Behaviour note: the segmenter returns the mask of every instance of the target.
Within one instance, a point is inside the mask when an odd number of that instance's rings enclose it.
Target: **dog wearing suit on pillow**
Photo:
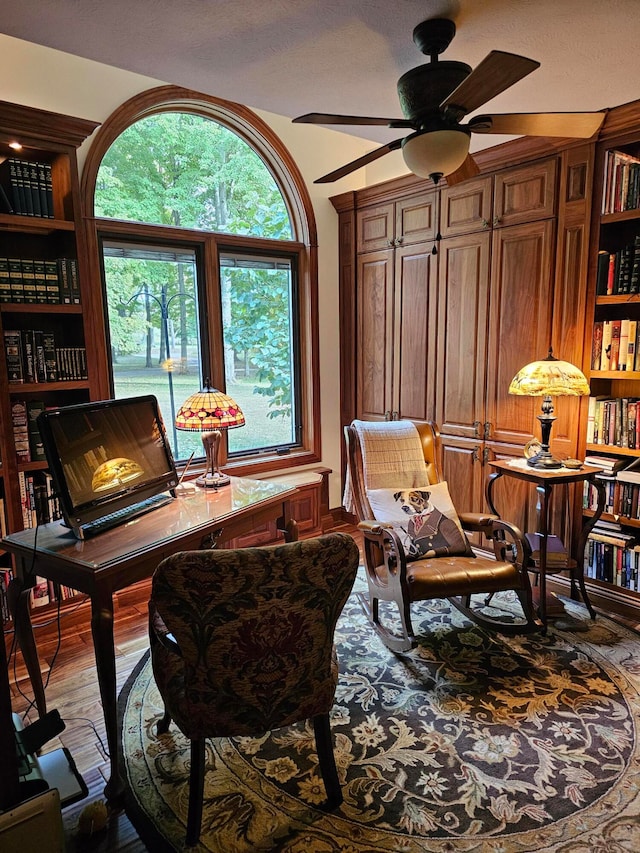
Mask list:
[[[411,540],[411,556],[433,557],[464,553],[466,549],[466,543],[457,525],[433,505],[430,498],[430,492],[421,490],[411,490],[407,492],[398,492],[394,493],[394,499],[399,502],[404,512],[410,516],[407,532]]]

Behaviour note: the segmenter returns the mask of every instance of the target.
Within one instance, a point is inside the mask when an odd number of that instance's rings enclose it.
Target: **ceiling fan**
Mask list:
[[[396,83],[403,119],[311,113],[295,118],[293,122],[323,125],[377,125],[412,130],[409,134],[386,144],[317,179],[314,183],[327,183],[337,180],[395,150],[401,149],[407,166],[416,175],[431,178],[435,184],[445,175],[449,184],[453,184],[479,173],[479,169],[469,153],[470,133],[482,133],[589,138],[601,127],[605,112],[547,113],[525,113],[478,115],[461,125],[463,118],[538,68],[541,63],[519,55],[493,50],[473,69],[465,63],[456,61],[439,61],[438,57],[450,44],[456,32],[454,21],[436,17],[418,24],[413,31],[414,42],[429,61],[404,73]]]

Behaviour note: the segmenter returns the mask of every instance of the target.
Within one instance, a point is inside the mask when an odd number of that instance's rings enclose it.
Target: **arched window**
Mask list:
[[[108,342],[105,358],[110,396],[123,397],[154,393],[158,398],[177,460],[203,455],[199,436],[174,428],[176,410],[189,395],[208,384],[226,391],[244,410],[246,426],[228,432],[228,465],[250,470],[280,466],[285,455],[292,464],[319,460],[318,418],[314,416],[317,388],[316,314],[315,225],[304,183],[283,145],[259,118],[243,107],[167,86],[132,98],[98,132],[83,174],[84,202],[92,209],[97,261],[103,288],[104,320]]]

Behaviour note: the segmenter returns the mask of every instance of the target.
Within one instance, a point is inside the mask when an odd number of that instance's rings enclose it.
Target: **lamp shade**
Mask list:
[[[589,395],[590,391],[589,385],[581,370],[569,362],[556,359],[550,350],[547,358],[529,363],[519,370],[511,382],[508,390],[509,394],[528,396],[580,396]]]
[[[205,387],[205,389],[192,394],[181,406],[175,418],[175,425],[177,429],[189,431],[204,431],[240,427],[245,424],[245,417],[239,405],[228,395],[218,390]]]
[[[436,184],[440,177],[448,175],[456,171],[465,161],[469,153],[470,137],[464,130],[450,129],[442,130],[422,131],[407,136],[402,143],[402,153],[406,164],[412,173],[418,176],[432,178]]]

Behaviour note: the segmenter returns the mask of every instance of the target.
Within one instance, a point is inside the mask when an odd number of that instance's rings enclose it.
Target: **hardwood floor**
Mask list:
[[[58,710],[66,726],[63,732],[44,746],[43,752],[63,746],[68,748],[89,790],[89,797],[63,810],[68,853],[125,851],[129,853],[147,850],[122,810],[111,812],[107,829],[89,839],[77,833],[77,816],[90,801],[104,800],[103,790],[109,770],[106,740],[95,670],[95,663],[90,626],[90,604],[86,600],[76,606],[62,610],[60,621],[60,644],[58,650],[58,622],[55,612],[33,613],[34,629],[46,688],[47,708]],[[115,640],[119,691],[136,664],[148,647],[147,614],[150,581],[146,580],[116,594],[114,598],[115,616]],[[13,651],[9,665],[13,711],[24,718],[25,725],[37,719],[37,712],[31,707],[32,695],[30,684],[20,653]],[[13,634],[6,634],[7,655],[12,647]]]

